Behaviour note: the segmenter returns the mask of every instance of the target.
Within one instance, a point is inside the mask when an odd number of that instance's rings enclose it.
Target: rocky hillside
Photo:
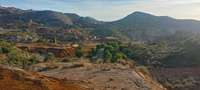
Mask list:
[[[0,65],[0,84],[1,90],[88,90],[84,88],[71,82],[64,80],[57,79],[44,76],[33,73],[17,68],[8,66]]]
[[[112,22],[108,22],[108,24],[118,27],[119,27],[118,30],[119,30],[123,33],[124,33],[129,36],[132,40],[146,40],[153,39],[158,36],[164,35],[168,35],[173,33],[178,30],[185,31],[200,32],[200,21],[192,20],[180,20],[176,19],[166,16],[156,16],[149,14],[141,12],[134,12],[126,17],[117,21]]]
[[[2,24],[8,23],[9,24],[15,24],[12,26],[19,26],[19,21],[24,23],[28,23],[32,20],[37,26],[43,25],[42,26],[65,28],[77,28],[85,31],[82,32],[89,32],[85,34],[99,37],[100,38],[108,36],[112,36],[120,38],[121,40],[132,41],[146,41],[150,40],[155,39],[155,37],[172,34],[176,31],[178,30],[183,31],[200,32],[199,27],[200,29],[200,21],[192,20],[182,20],[176,19],[166,16],[156,16],[149,14],[141,12],[135,12],[122,19],[116,21],[110,22],[104,22],[98,21],[90,17],[82,17],[76,14],[70,13],[64,13],[52,11],[40,11],[28,10],[24,10],[13,8],[0,7],[0,21],[2,25],[2,27],[6,26]]]
[[[34,21],[35,23],[47,25],[51,27],[65,27],[71,25],[75,25],[80,27],[85,26],[85,25],[90,26],[94,24],[94,25],[99,23],[99,21],[93,20],[90,19],[86,17],[82,17],[76,14],[68,13],[64,13],[52,11],[47,11],[49,10],[43,11],[25,10],[24,10],[13,8],[0,7],[0,22],[5,23],[10,23],[21,20],[21,21],[28,22],[31,18],[33,23]]]
[[[82,62],[64,63],[59,63],[51,65],[42,63],[30,66],[29,69],[30,70],[36,72],[40,74],[58,78],[62,79],[66,78],[68,80],[74,80],[78,82],[80,84],[92,90],[162,90],[163,88],[162,86],[148,77],[139,72],[137,72],[133,69],[128,66],[127,66],[120,64],[94,64],[88,63],[81,61]]]

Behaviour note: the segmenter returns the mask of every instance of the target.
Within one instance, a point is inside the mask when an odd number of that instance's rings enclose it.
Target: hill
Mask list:
[[[76,28],[81,31],[82,29],[82,32],[88,32],[85,34],[89,35],[96,36],[100,38],[108,36],[118,37],[122,40],[131,41],[146,41],[155,39],[157,37],[173,34],[174,32],[178,30],[183,31],[200,32],[199,27],[200,29],[200,21],[194,20],[182,20],[173,18],[166,16],[157,16],[146,13],[140,12],[135,12],[119,20],[111,22],[104,22],[93,19],[95,18],[89,17],[83,17],[73,13],[64,13],[53,11],[47,11],[23,10],[14,8],[0,7],[0,21],[3,27],[5,23],[10,24],[14,24],[18,26],[20,20],[20,22],[29,23],[31,19],[33,23],[37,23],[37,26],[41,25],[50,27],[67,28]]]
[[[92,21],[91,19],[86,17],[82,17],[76,14],[70,13],[64,13],[58,12],[47,10],[43,11],[25,10],[14,8],[1,7],[0,10],[0,22],[5,23],[11,23],[15,21],[19,21],[29,22],[29,21],[31,18],[33,22],[40,24],[46,25],[46,24],[51,27],[63,27],[71,25],[80,26],[78,27],[85,26],[81,24],[87,24],[89,27],[91,23],[92,24],[96,24],[99,22],[93,19]]]
[[[82,60],[82,62],[80,59],[80,62],[62,63],[57,63],[50,66],[50,67],[55,66],[55,68],[49,68],[48,64],[42,63],[33,65],[29,67],[29,70],[39,73],[39,74],[49,76],[64,79],[62,78],[66,78],[68,80],[74,80],[81,85],[87,87],[92,90],[161,90],[164,88],[156,82],[151,79],[148,76],[136,71],[135,69],[131,68],[127,65],[128,66],[125,65],[113,63],[114,64],[96,64],[88,63]]]
[[[185,31],[200,32],[199,27],[200,29],[200,21],[192,20],[182,20],[176,19],[166,16],[156,16],[149,14],[141,12],[135,12],[122,19],[112,22],[107,22],[107,24],[114,25],[112,26],[119,27],[119,30],[129,36],[133,40],[135,40],[144,41],[153,39],[158,36],[173,34],[174,32],[178,30]]]
[[[124,18],[117,21],[111,22],[108,23],[110,24],[120,26],[136,26],[153,27],[157,27],[161,29],[167,29],[178,30],[182,30],[191,31],[200,32],[199,27],[200,29],[200,21],[192,20],[182,20],[176,19],[166,16],[155,16],[147,13],[139,12],[135,12],[131,14]]]
[[[84,88],[71,82],[64,80],[57,79],[44,76],[29,72],[28,71],[13,67],[2,65],[0,65],[0,86],[2,90],[35,90],[88,90]]]

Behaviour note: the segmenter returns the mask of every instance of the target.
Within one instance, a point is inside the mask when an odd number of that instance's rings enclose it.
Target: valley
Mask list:
[[[157,16],[142,12],[135,12],[119,20],[109,22],[99,21],[91,17],[86,17],[80,16],[74,13],[65,13],[48,10],[41,11],[33,10],[26,10],[10,7],[4,7],[0,6],[0,87],[7,86],[5,89],[15,89],[19,90],[23,89],[40,90],[123,90],[198,90],[200,82],[199,76],[200,58],[200,21],[194,20],[183,20],[165,16]],[[11,81],[15,82],[11,85]]]

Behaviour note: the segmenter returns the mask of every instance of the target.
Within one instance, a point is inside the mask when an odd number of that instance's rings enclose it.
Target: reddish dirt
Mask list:
[[[24,43],[20,43],[16,44],[16,46],[17,47],[24,50],[31,52],[37,52],[42,51],[54,53],[56,57],[61,57],[59,58],[66,57],[71,57],[75,56],[75,48],[71,47],[67,47],[63,46],[53,45],[42,43],[32,43],[28,44]]]
[[[85,42],[81,44],[85,49],[87,51],[91,51],[92,48],[96,48],[96,45],[100,45],[100,43],[95,43]]]
[[[58,79],[44,76],[33,73],[17,68],[6,66],[0,65],[0,90],[86,90],[86,89],[69,81],[63,80]]]

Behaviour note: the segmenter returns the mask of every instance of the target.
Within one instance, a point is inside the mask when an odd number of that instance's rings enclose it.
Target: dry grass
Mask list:
[[[138,66],[137,68],[136,66],[136,71],[143,73],[142,74],[150,76],[150,73],[148,69],[144,66]]]
[[[78,62],[83,63],[91,63],[89,59],[84,58],[80,58],[78,61]]]
[[[79,67],[84,67],[84,63],[78,63],[80,64],[75,64],[72,66],[70,66],[74,68]]]
[[[104,60],[102,59],[97,59],[97,60],[96,64],[100,64],[104,63]]]

